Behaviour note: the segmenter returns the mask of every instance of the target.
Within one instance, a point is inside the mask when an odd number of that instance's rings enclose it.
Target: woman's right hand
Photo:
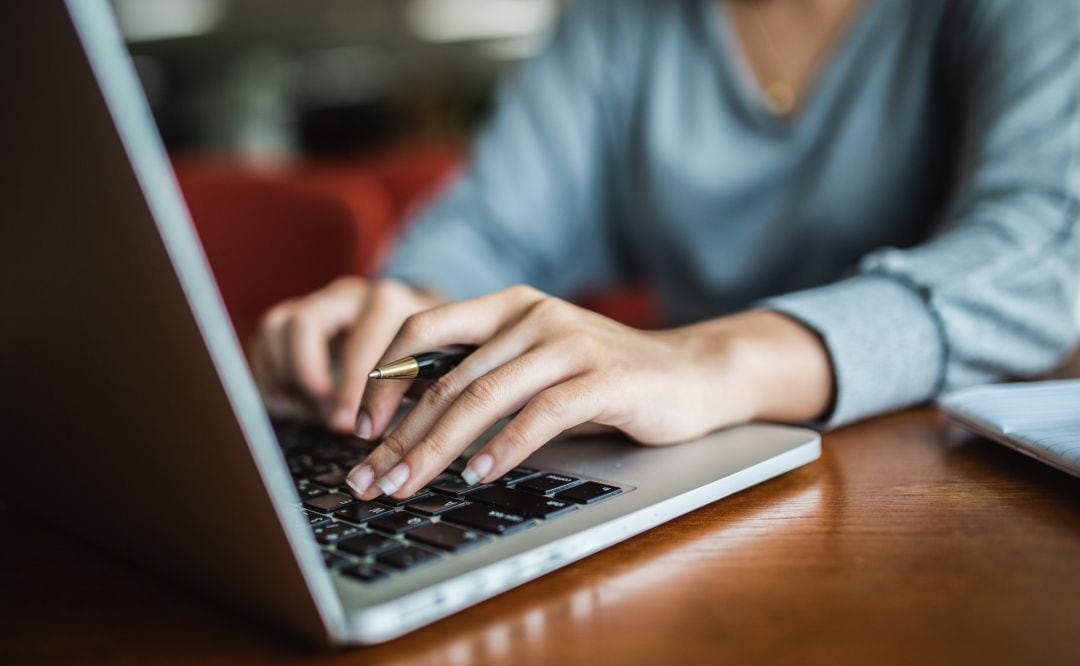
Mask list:
[[[420,290],[394,280],[369,280],[358,277],[344,277],[311,294],[282,302],[269,310],[262,320],[252,352],[252,369],[270,409],[299,407],[322,417],[330,427],[341,432],[353,432],[356,416],[370,370],[375,366],[407,317],[441,303],[442,299],[434,293]]]

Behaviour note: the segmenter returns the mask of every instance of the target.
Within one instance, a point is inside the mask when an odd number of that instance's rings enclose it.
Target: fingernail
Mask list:
[[[341,407],[334,414],[333,423],[336,428],[347,431],[351,428],[355,426],[355,414],[347,408]]]
[[[401,487],[408,479],[410,472],[408,465],[403,462],[397,465],[375,483],[386,495],[391,495]]]
[[[360,411],[360,412],[355,424],[355,432],[357,436],[363,439],[371,439],[373,430],[372,421],[365,411]]]
[[[373,477],[373,470],[369,465],[363,464],[353,470],[346,479],[347,486],[355,493],[359,496],[365,492],[371,484]]]
[[[492,456],[487,453],[481,453],[473,458],[462,472],[461,475],[467,484],[471,485],[475,485],[486,475],[491,471],[494,461]]]

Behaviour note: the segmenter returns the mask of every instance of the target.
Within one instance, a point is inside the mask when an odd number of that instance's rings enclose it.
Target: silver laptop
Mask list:
[[[0,212],[0,375],[3,379],[4,444],[0,449],[0,495],[16,510],[32,513],[151,569],[321,644],[359,644],[385,641],[512,588],[717,499],[817,459],[820,437],[810,430],[750,424],[675,447],[647,448],[614,438],[551,442],[497,484],[465,488],[453,467],[407,504],[357,503],[340,492],[340,472],[367,453],[364,443],[297,422],[269,419],[222,305],[120,35],[104,0],[42,0],[5,4],[0,12],[6,35],[0,46]]]

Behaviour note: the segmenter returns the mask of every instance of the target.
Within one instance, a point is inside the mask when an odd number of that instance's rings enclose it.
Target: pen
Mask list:
[[[380,367],[375,368],[368,376],[373,379],[412,379],[416,378],[433,379],[443,376],[455,367],[477,348],[471,345],[456,345],[433,351],[407,356]]]

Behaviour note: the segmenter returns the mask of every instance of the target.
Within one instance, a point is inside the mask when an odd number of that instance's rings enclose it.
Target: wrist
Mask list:
[[[831,362],[825,345],[815,332],[793,319],[771,310],[755,310],[664,332],[665,337],[678,348],[699,395],[706,397],[709,403],[701,407],[726,422],[714,424],[718,427],[739,421],[760,420],[787,422],[802,422],[816,419],[827,413],[833,401],[834,383]],[[724,409],[716,409],[717,400],[724,400]]]

